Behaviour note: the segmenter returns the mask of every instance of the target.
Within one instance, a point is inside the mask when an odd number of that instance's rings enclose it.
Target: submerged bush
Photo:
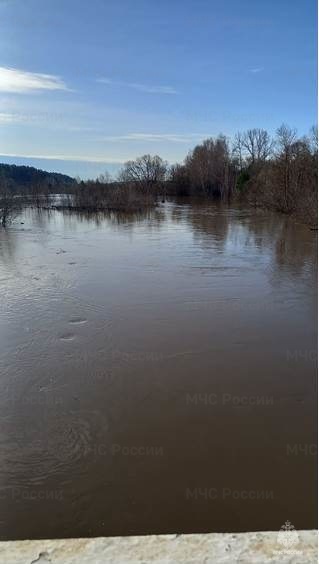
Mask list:
[[[156,203],[155,195],[142,193],[134,184],[128,184],[114,183],[105,185],[98,182],[89,182],[87,183],[82,183],[75,188],[72,200],[70,207],[79,209],[106,210],[136,211],[144,208],[152,206]]]
[[[14,191],[4,184],[0,185],[0,224],[4,227],[16,217],[21,210],[22,204],[22,200]]]

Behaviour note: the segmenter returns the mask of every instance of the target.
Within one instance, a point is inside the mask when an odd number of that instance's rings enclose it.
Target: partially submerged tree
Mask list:
[[[112,181],[107,172],[94,180],[83,181],[70,179],[61,175],[51,175],[48,179],[43,171],[34,177],[25,166],[28,180],[26,193],[32,197],[27,200],[39,207],[49,203],[56,186],[63,186],[62,192],[69,207],[88,210],[135,210],[155,205],[158,196],[167,193],[171,195],[196,196],[229,200],[234,196],[254,205],[272,208],[287,213],[296,213],[302,219],[315,225],[316,221],[317,173],[317,128],[313,127],[308,136],[298,137],[295,129],[283,124],[277,129],[275,141],[265,129],[248,129],[245,133],[236,133],[231,149],[227,138],[221,134],[216,138],[210,138],[195,146],[182,163],[168,168],[168,164],[157,155],[153,156],[147,154],[125,163],[116,181]],[[0,165],[0,223],[4,225],[15,215],[20,206],[22,190],[15,177],[8,180],[8,172],[7,165]]]
[[[183,164],[175,164],[170,167],[169,183],[169,187],[172,187],[172,191],[174,195],[181,196],[190,196],[190,186],[189,171],[187,167]]]
[[[164,182],[166,179],[168,167],[167,162],[162,159],[157,155],[153,156],[148,154],[133,160],[129,161],[125,163],[119,175],[119,181],[125,183],[132,183],[143,192],[147,194],[154,190],[162,187]]]
[[[225,199],[229,198],[233,191],[235,185],[234,174],[234,168],[230,157],[230,153],[227,140],[225,136],[221,135],[216,139],[210,138],[205,140],[200,144],[196,146],[192,152],[186,157],[183,171],[184,181],[188,178],[189,186],[189,191],[191,194],[213,196]],[[177,179],[180,180],[180,175],[177,175]]]
[[[22,199],[14,193],[14,189],[10,188],[8,182],[2,178],[0,180],[0,223],[4,228],[10,222],[17,216],[21,209]]]

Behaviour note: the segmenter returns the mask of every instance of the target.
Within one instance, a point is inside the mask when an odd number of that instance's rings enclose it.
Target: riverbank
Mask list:
[[[49,562],[53,564],[78,564],[143,563],[147,562],[162,563],[178,563],[233,564],[237,562],[256,564],[278,563],[283,564],[312,564],[317,562],[317,531],[297,531],[297,542],[291,543],[288,538],[285,544],[278,542],[278,531],[253,533],[249,532],[236,534],[228,533],[191,534],[187,535],[160,535],[100,538],[58,539],[54,540],[12,541],[0,543],[0,561],[9,564],[44,564]]]

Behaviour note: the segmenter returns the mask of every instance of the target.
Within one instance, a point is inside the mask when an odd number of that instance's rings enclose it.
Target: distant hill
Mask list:
[[[28,189],[37,184],[38,185],[45,186],[51,189],[70,186],[75,182],[75,179],[67,175],[51,172],[44,171],[30,166],[24,166],[9,164],[4,164],[0,163],[0,185],[3,180],[13,188]]]

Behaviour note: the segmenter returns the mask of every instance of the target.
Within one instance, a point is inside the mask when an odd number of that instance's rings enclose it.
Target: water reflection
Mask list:
[[[0,278],[2,315],[0,322],[0,495],[6,518],[0,517],[1,538],[21,538],[237,530],[273,530],[289,517],[297,528],[314,528],[314,457],[287,457],[287,444],[313,444],[315,414],[315,287],[315,233],[281,215],[199,202],[171,202],[143,213],[127,214],[26,210],[16,223],[0,233]],[[237,496],[209,500],[185,495],[193,488],[240,491],[272,491],[271,504],[262,496],[249,505]]]
[[[64,220],[71,228],[75,225],[77,221],[83,223],[93,223],[97,226],[100,226],[107,222],[113,225],[124,225],[138,223],[145,221],[152,221],[162,217],[159,210],[146,209],[145,210],[126,212],[120,211],[116,212],[112,211],[100,211],[96,212],[88,211],[83,211],[61,210]]]
[[[6,263],[14,258],[18,241],[22,239],[23,232],[28,238],[31,229],[35,233],[41,231],[45,236],[51,232],[65,230],[72,232],[91,226],[101,229],[111,227],[133,232],[136,227],[143,225],[145,233],[168,229],[178,225],[190,230],[193,235],[197,245],[209,250],[213,247],[217,253],[229,252],[233,249],[254,248],[262,253],[271,254],[273,263],[280,272],[285,269],[289,269],[290,273],[295,275],[302,274],[304,267],[313,268],[316,249],[316,239],[314,233],[304,226],[295,222],[290,218],[278,214],[256,210],[235,208],[221,204],[213,204],[207,205],[200,201],[186,202],[182,200],[177,203],[173,202],[155,209],[149,209],[137,212],[93,212],[62,210],[57,211],[48,209],[27,209],[9,229],[0,229],[0,248],[1,260]]]
[[[17,241],[16,233],[12,230],[0,228],[0,260],[5,264],[10,263],[14,258]]]

